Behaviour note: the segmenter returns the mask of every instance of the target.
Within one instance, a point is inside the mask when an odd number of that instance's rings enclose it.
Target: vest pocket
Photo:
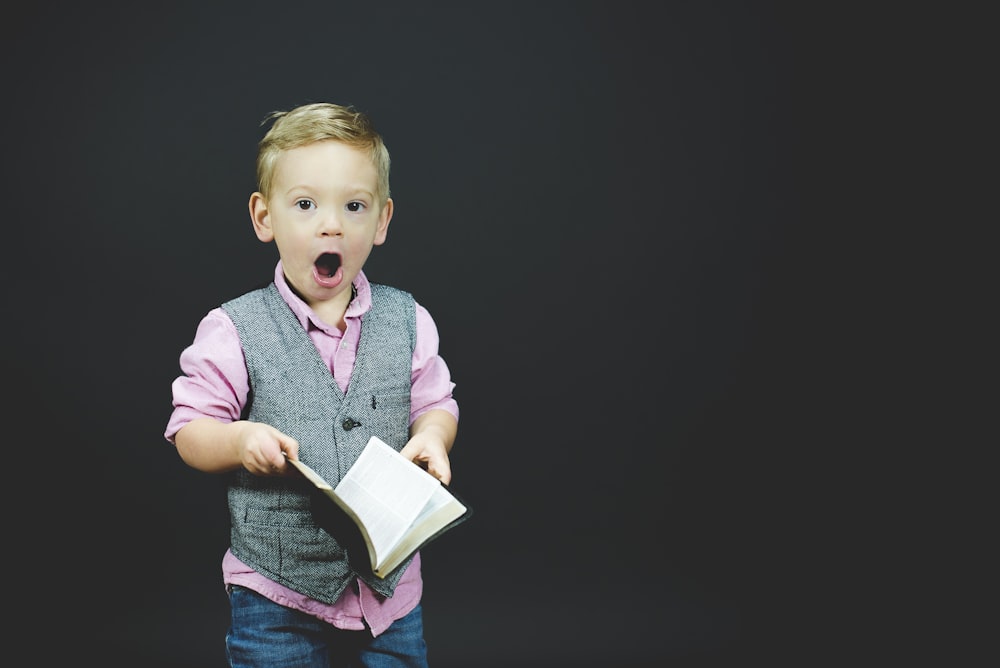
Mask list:
[[[256,508],[247,508],[239,542],[249,563],[289,578],[303,569],[308,572],[308,563],[318,561],[345,561],[345,552],[342,546],[317,524],[311,511],[295,510],[275,510]]]
[[[371,407],[366,412],[368,416],[368,433],[378,437],[387,443],[398,449],[408,440],[410,400],[408,388],[403,392],[378,393],[371,396]]]

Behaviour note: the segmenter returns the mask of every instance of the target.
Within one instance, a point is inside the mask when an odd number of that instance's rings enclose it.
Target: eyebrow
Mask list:
[[[349,186],[337,189],[339,193],[350,196],[357,195],[362,195],[374,198],[376,193],[364,186]],[[312,184],[293,184],[284,191],[286,196],[291,195],[297,190],[301,190],[310,193],[326,190],[324,188],[313,185]]]

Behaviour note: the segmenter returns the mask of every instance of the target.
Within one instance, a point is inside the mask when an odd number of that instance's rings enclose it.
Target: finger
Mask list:
[[[445,459],[440,459],[436,460],[432,460],[427,463],[427,468],[428,472],[444,484],[450,484],[451,476],[450,463]]]
[[[283,461],[289,459],[298,459],[298,454],[299,446],[298,442],[294,439],[286,436],[281,439],[280,446],[283,456]]]

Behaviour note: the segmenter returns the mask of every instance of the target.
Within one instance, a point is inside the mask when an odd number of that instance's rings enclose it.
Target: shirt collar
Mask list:
[[[274,274],[274,282],[279,292],[303,327],[308,330],[310,322],[317,328],[326,330],[332,326],[319,319],[315,313],[290,287],[284,277],[280,259],[276,266]],[[360,318],[371,306],[371,294],[370,283],[362,270],[358,274],[353,283],[355,294],[345,313],[345,319]]]

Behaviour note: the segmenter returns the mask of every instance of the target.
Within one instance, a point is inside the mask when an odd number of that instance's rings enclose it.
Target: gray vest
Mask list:
[[[371,284],[372,307],[363,317],[357,360],[345,396],[300,323],[273,283],[222,304],[239,334],[249,376],[250,394],[243,418],[270,425],[299,441],[299,457],[335,487],[373,434],[399,450],[408,439],[412,358],[415,341],[415,305],[411,294],[385,285]],[[412,557],[384,579],[373,575],[363,546],[338,533],[334,503],[300,477],[256,477],[242,468],[232,473],[228,486],[232,551],[239,559],[270,579],[325,603],[334,603],[356,575],[381,595],[390,596]]]

